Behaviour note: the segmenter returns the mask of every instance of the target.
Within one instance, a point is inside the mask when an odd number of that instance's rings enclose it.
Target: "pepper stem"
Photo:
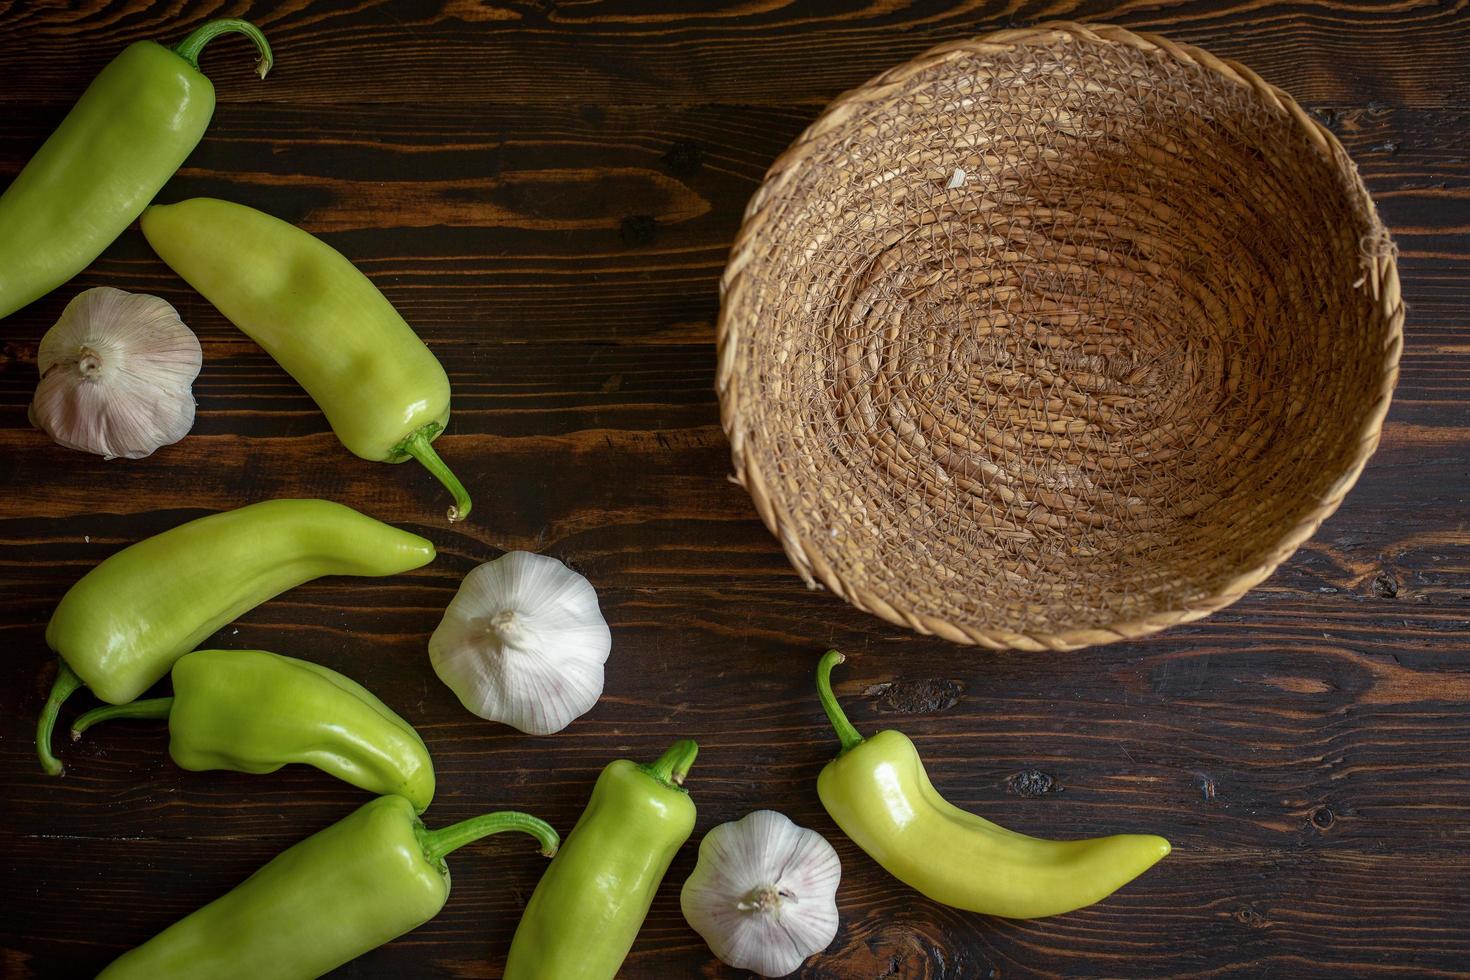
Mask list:
[[[48,775],[59,776],[63,773],[63,766],[51,751],[52,732],[62,703],[84,684],[63,658],[58,657],[58,669],[56,678],[38,719],[35,742],[38,757],[44,770]]]
[[[394,455],[406,454],[416,459],[450,491],[456,504],[448,509],[447,519],[452,523],[462,520],[471,512],[472,502],[465,488],[432,447],[430,438],[439,431],[439,423],[430,423],[412,434],[394,450]]]
[[[256,70],[260,78],[264,79],[273,65],[273,55],[270,45],[262,32],[248,21],[233,18],[211,20],[195,30],[173,49],[174,53],[187,60],[194,69],[199,70],[198,58],[205,46],[216,37],[228,33],[243,33],[255,44],[259,55],[256,65]]]
[[[541,853],[547,857],[555,856],[561,840],[555,830],[543,820],[522,812],[514,811],[497,811],[479,816],[433,831],[420,828],[419,839],[427,859],[437,864],[455,850],[490,835],[508,831],[516,831],[534,836],[541,845]]]
[[[74,721],[71,728],[71,737],[73,741],[79,740],[83,732],[97,723],[120,718],[139,719],[168,719],[174,700],[173,696],[143,700],[120,705],[103,705],[86,712]]]
[[[862,744],[865,740],[848,719],[837,700],[831,688],[831,672],[834,665],[844,662],[846,658],[838,650],[829,650],[821,659],[818,666],[816,679],[819,697],[824,710],[841,743],[841,752],[844,753]]]
[[[655,762],[639,766],[639,769],[665,785],[674,788],[681,788],[698,752],[698,745],[694,740],[682,739],[677,741]]]

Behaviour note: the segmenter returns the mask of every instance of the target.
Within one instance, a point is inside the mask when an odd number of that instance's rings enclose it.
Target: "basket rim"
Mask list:
[[[716,325],[717,370],[716,389],[721,405],[721,424],[730,442],[735,482],[747,489],[765,525],[776,536],[792,565],[812,589],[823,585],[855,607],[920,633],[997,650],[1064,651],[1142,637],[1174,625],[1197,620],[1231,604],[1268,577],[1306,541],[1337,508],[1358,479],[1377,446],[1398,376],[1405,317],[1395,250],[1362,178],[1335,135],[1305,111],[1294,98],[1236,61],[1218,57],[1198,47],[1116,25],[1050,21],[1026,28],[1005,29],[940,44],[838,96],[771,166],[747,206],[720,283],[721,306]],[[742,394],[734,368],[742,327],[731,314],[745,286],[745,269],[753,257],[751,246],[765,222],[767,205],[795,174],[811,143],[863,106],[881,100],[914,75],[949,60],[1033,44],[1075,39],[1130,46],[1208,69],[1250,89],[1261,101],[1291,117],[1315,146],[1343,170],[1371,222],[1375,242],[1365,251],[1367,283],[1377,297],[1378,313],[1387,330],[1383,366],[1372,407],[1355,437],[1356,448],[1347,469],[1259,563],[1240,572],[1209,594],[1183,606],[1107,625],[1054,632],[976,627],[908,609],[839,576],[800,536],[795,524],[768,492],[766,479],[741,427]]]

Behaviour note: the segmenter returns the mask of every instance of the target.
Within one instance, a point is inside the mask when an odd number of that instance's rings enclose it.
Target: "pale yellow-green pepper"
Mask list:
[[[1129,834],[1075,841],[1042,840],[1011,831],[951,805],[933,788],[913,743],[904,734],[890,729],[865,740],[848,721],[831,691],[830,669],[845,658],[831,650],[820,661],[816,680],[822,704],[842,744],[842,751],[819,775],[818,792],[824,807],[842,830],[889,873],[935,901],[960,909],[1010,918],[1027,919],[1063,913],[1101,901],[1171,852],[1169,842],[1158,836]]]
[[[147,209],[140,222],[145,236],[160,258],[264,349],[315,399],[339,439],[350,451],[365,459],[395,463],[417,458],[456,498],[448,520],[464,520],[472,509],[468,493],[430,445],[447,425],[450,408],[450,383],[439,361],[370,280],[329,244],[286,222],[249,207],[220,200],[202,198]]]

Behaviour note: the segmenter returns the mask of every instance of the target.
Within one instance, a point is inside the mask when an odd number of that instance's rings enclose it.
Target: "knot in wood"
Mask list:
[[[1059,791],[1061,787],[1052,776],[1038,769],[1024,769],[1012,775],[1007,780],[1007,791],[1023,797],[1033,798]]]

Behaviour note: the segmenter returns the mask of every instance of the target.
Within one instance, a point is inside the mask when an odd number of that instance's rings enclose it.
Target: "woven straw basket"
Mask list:
[[[838,98],[773,166],[749,206],[722,283],[718,386],[737,477],[809,586],[823,584],[858,607],[919,631],[985,647],[1063,650],[1139,636],[1219,610],[1268,576],[1338,505],[1375,447],[1397,373],[1404,319],[1392,243],[1341,144],[1286,95],[1242,66],[1156,36],[1063,22],[944,45]]]

